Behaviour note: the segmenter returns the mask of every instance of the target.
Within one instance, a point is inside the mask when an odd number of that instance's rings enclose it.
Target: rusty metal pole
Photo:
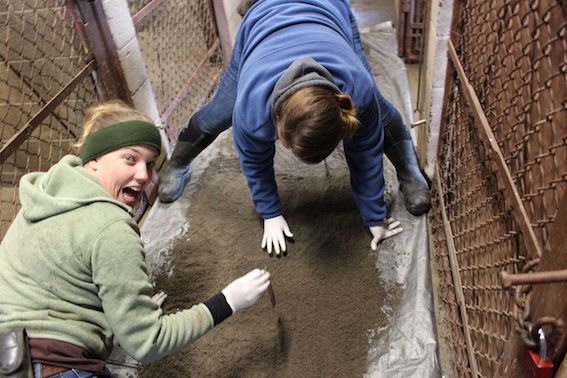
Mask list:
[[[222,53],[223,51],[223,60],[225,67],[228,66],[232,53],[232,44],[227,22],[227,18],[222,0],[212,0],[212,4],[218,32],[221,43]]]
[[[105,101],[113,99],[119,99],[133,107],[133,102],[132,97],[127,85],[112,36],[106,20],[106,16],[102,7],[101,1],[94,1],[76,0],[69,2],[69,7],[72,11],[77,22],[81,24],[84,30],[83,38],[88,39],[84,42],[94,55],[98,65],[96,72],[97,76],[97,85],[99,89],[101,100]]]
[[[537,284],[544,283],[548,283],[567,282],[567,269],[565,270],[538,272],[526,273],[512,274],[504,271],[500,273],[501,283],[503,288],[507,289],[514,285]]]

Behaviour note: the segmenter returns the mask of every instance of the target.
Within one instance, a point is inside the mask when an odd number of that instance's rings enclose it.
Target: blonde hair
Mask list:
[[[75,144],[75,148],[82,149],[89,136],[96,131],[105,127],[121,122],[137,120],[149,122],[153,124],[154,122],[149,116],[131,107],[122,101],[120,100],[113,100],[87,108],[85,112],[85,121],[83,125],[83,133],[79,142]]]
[[[333,151],[341,140],[351,138],[357,130],[360,123],[356,115],[357,110],[349,94],[335,93],[326,88],[313,86],[300,89],[283,102],[274,113],[279,136],[282,142],[296,157],[305,162],[311,164],[319,163]]]

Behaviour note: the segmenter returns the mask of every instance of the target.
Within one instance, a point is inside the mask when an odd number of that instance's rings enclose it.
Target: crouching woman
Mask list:
[[[141,362],[153,361],[179,350],[194,342],[237,310],[253,305],[269,286],[269,273],[255,269],[234,281],[207,301],[169,315],[163,315],[159,300],[152,298],[152,286],[148,280],[144,249],[137,224],[132,218],[132,208],[140,198],[145,187],[151,181],[153,168],[161,149],[160,134],[149,117],[119,102],[109,102],[87,110],[80,156],[66,155],[47,172],[25,174],[20,183],[20,198],[22,207],[0,244],[0,333],[25,329],[29,339],[29,349],[35,377],[107,377],[112,376],[104,363],[112,351],[114,337],[131,357]]]

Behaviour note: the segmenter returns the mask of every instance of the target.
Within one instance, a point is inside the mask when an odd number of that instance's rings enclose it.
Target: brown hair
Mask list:
[[[155,122],[147,115],[131,107],[119,100],[113,100],[87,108],[85,111],[85,121],[83,127],[83,132],[81,140],[74,146],[81,149],[89,136],[94,132],[105,127],[121,122],[137,120],[153,123]]]
[[[298,158],[308,164],[315,164],[320,162],[324,159],[334,150],[341,140],[352,137],[358,128],[359,121],[356,117],[356,109],[350,95],[342,93],[337,94],[326,88],[312,86],[300,89],[283,102],[275,112],[275,119],[280,140]]]

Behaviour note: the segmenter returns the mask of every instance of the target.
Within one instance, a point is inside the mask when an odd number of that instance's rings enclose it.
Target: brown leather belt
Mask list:
[[[42,376],[44,378],[69,370],[69,368],[54,366],[50,365],[42,364],[43,371]]]

